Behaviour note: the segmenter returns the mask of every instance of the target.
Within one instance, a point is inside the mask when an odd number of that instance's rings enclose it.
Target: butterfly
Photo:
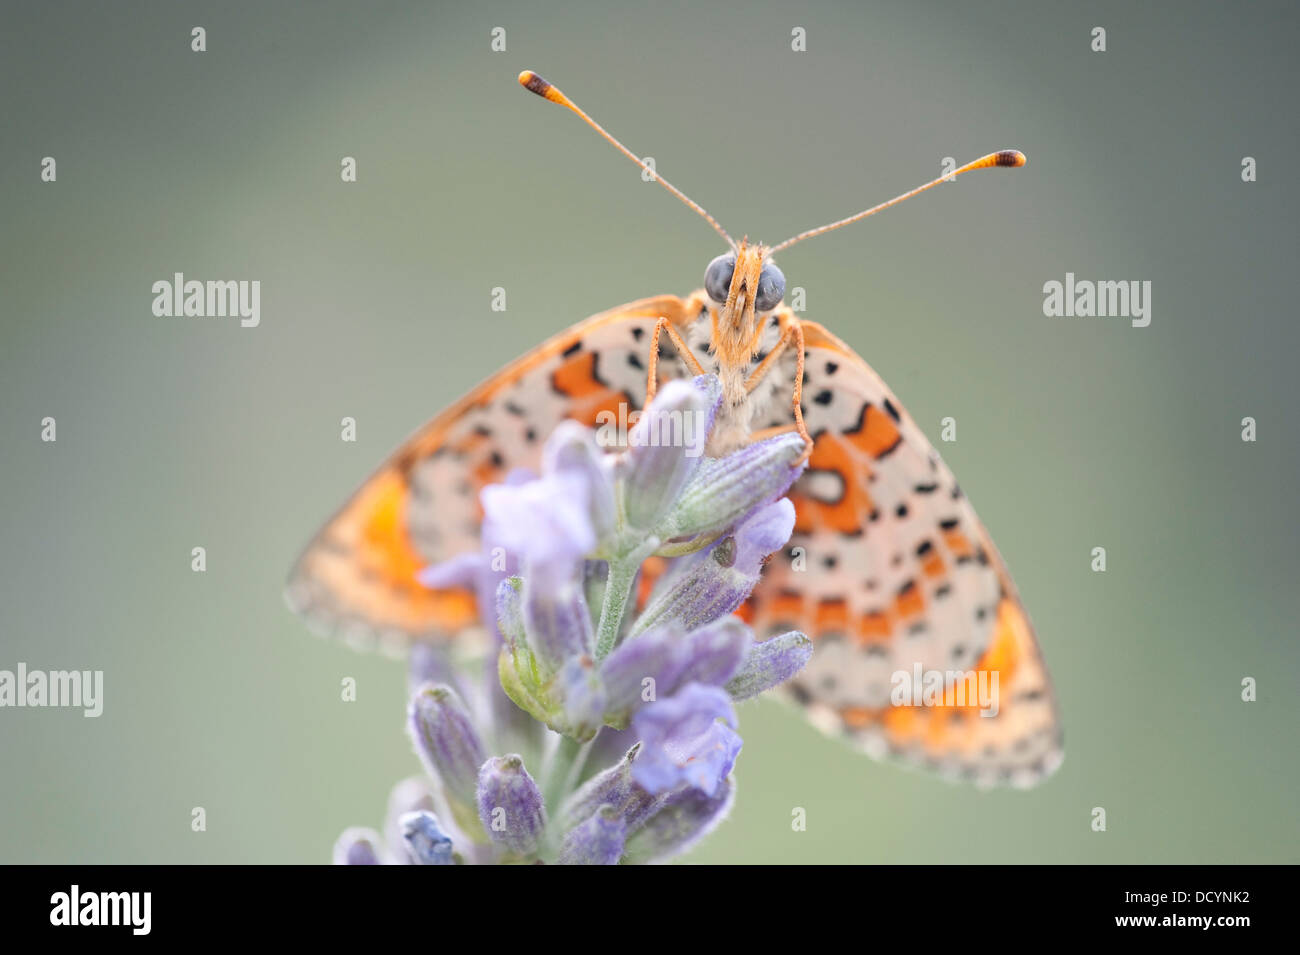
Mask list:
[[[783,559],[772,559],[749,601],[738,612],[761,638],[797,628],[816,641],[811,663],[783,691],[824,731],[848,737],[874,758],[889,758],[981,785],[1031,786],[1052,772],[1062,760],[1062,735],[1055,697],[1033,628],[1004,562],[949,469],[892,392],[861,357],[826,328],[783,305],[785,279],[772,256],[800,241],[856,222],[969,170],[1024,165],[1024,155],[1011,149],[993,153],[873,208],[769,246],[734,241],[706,211],[652,170],[558,89],[527,70],[518,79],[526,89],[573,112],[708,222],[729,246],[705,268],[704,287],[685,296],[658,295],[612,309],[571,326],[498,372],[419,430],[394,452],[310,542],[290,575],[286,593],[290,606],[318,627],[358,644],[402,649],[417,640],[447,643],[479,620],[474,594],[462,589],[428,589],[416,580],[420,569],[480,547],[479,491],[517,468],[537,468],[543,440],[565,418],[593,425],[602,414],[642,408],[665,378],[711,373],[720,377],[724,397],[707,453],[721,455],[760,436],[793,429],[804,437],[807,469],[788,494],[796,508],[796,527]]]

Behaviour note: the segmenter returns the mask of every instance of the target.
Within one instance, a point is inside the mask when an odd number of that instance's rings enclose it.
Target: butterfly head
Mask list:
[[[756,347],[763,319],[782,302],[785,290],[785,276],[769,257],[771,249],[761,244],[750,245],[747,239],[741,241],[734,251],[726,252],[711,261],[705,271],[704,288],[707,295],[718,307],[714,345],[722,362],[732,361],[747,363]]]
[[[774,246],[750,245],[747,239],[737,243],[709,213],[656,172],[654,167],[624,146],[556,87],[531,70],[524,70],[517,79],[525,89],[576,114],[610,144],[642,168],[649,177],[701,216],[726,242],[731,250],[711,261],[705,272],[705,292],[718,308],[713,310],[713,345],[722,369],[738,374],[759,351],[764,317],[779,305],[784,295],[785,278],[769,257],[780,252],[800,242],[854,223],[972,170],[1024,166],[1027,158],[1019,150],[1009,149],[993,152],[887,201],[853,215],[797,234]]]

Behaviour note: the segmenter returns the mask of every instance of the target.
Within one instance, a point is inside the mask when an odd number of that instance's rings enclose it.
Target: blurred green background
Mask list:
[[[1297,10],[1293,4],[783,3],[566,3],[5,4],[0,56],[2,218],[0,668],[104,669],[105,715],[92,721],[75,710],[0,709],[0,860],[7,862],[323,862],[343,826],[380,823],[389,786],[418,768],[402,729],[404,667],[315,638],[281,603],[281,581],[302,543],[380,459],[417,425],[517,354],[579,318],[643,295],[693,290],[721,244],[706,227],[569,116],[518,89],[519,69],[540,70],[737,233],[771,241],[873,204],[940,173],[940,162],[1014,145],[1031,157],[1020,172],[977,175],[781,257],[789,285],[807,288],[808,316],[828,325],[875,365],[936,442],[942,416],[958,418],[958,443],[940,445],[1015,573],[1057,684],[1066,728],[1066,764],[1036,791],[982,793],[868,761],[769,701],[743,708],[738,804],[731,819],[688,859],[698,862],[1297,862],[1297,551],[1295,330]],[[260,279],[262,322],[153,317],[151,284],[178,270],[196,279]],[[1153,321],[1044,318],[1042,284],[1070,271],[1081,278],[1152,281]],[[341,157],[357,157],[359,182],[340,182]],[[1091,547],[1107,547],[1109,571],[1090,572]],[[341,417],[358,419],[358,442],[339,441]],[[1244,676],[1259,680],[1259,702],[1239,701]],[[358,680],[359,701],[340,703],[340,679]],[[207,53],[190,52],[191,27],[207,28]],[[57,183],[40,182],[41,157],[57,158]],[[1241,182],[1242,156],[1257,157],[1259,181]],[[507,312],[489,310],[492,286],[508,289]],[[44,416],[58,419],[58,443],[40,442]],[[208,573],[189,570],[195,545],[207,547]],[[1091,52],[1090,29],[1106,27],[1108,52]],[[190,831],[191,807],[207,808],[207,832]],[[1258,443],[1239,439],[1245,415],[1258,419]],[[1107,809],[1108,832],[1090,831],[1092,807]],[[792,28],[807,29],[807,53],[790,51]],[[791,832],[792,807],[808,810],[807,832]],[[507,30],[507,52],[489,50],[496,26]]]

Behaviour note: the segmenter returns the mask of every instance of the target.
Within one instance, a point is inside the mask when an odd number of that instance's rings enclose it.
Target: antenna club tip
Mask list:
[[[521,86],[538,95],[543,96],[551,89],[551,84],[538,74],[530,70],[523,70],[518,76],[518,81]]]
[[[1024,153],[1018,150],[1002,150],[995,154],[994,159],[994,165],[1001,167],[1024,167],[1027,163],[1027,158]]]
[[[548,81],[538,74],[530,70],[523,70],[518,77],[518,82],[527,90],[549,101],[561,104],[566,104],[566,98]]]

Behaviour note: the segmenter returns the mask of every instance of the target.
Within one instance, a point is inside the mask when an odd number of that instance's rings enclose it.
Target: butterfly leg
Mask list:
[[[752,372],[745,383],[746,392],[752,392],[769,372],[772,366],[792,343],[797,349],[797,363],[793,386],[793,410],[795,421],[795,428],[805,442],[805,449],[799,463],[807,460],[813,449],[813,441],[807,430],[802,413],[802,388],[805,364],[805,345],[802,327],[797,318],[792,315],[787,318],[784,331],[777,344]]]
[[[643,407],[648,406],[657,392],[658,380],[658,363],[661,332],[666,330],[680,356],[689,364],[696,375],[702,375],[706,372],[676,328],[666,317],[660,317],[653,330],[649,346],[646,396]]]

